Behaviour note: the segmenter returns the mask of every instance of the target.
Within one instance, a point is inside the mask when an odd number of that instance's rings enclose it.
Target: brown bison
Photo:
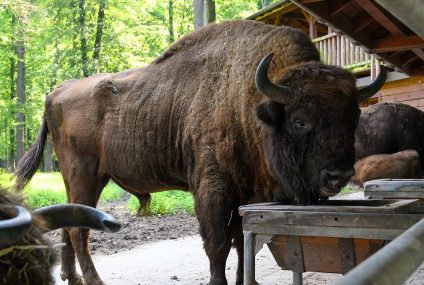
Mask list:
[[[118,231],[121,225],[111,216],[89,207],[81,205],[58,205],[39,209],[30,214],[28,210],[23,207],[23,203],[21,197],[17,195],[0,188],[0,284],[44,285],[49,284],[54,284],[54,280],[51,274],[51,269],[55,261],[55,253],[51,244],[42,234],[48,231],[63,227],[84,227],[107,231]]]
[[[210,284],[226,284],[225,265],[232,243],[238,251],[237,283],[241,285],[243,278],[243,240],[241,219],[237,214],[239,205],[262,201],[281,201],[285,203],[310,204],[338,193],[354,173],[354,135],[359,116],[358,102],[369,97],[381,87],[384,76],[358,93],[352,74],[340,68],[323,64],[316,49],[306,34],[293,28],[273,26],[251,21],[233,21],[220,24],[213,24],[185,36],[171,46],[166,52],[147,67],[114,74],[101,74],[84,79],[65,82],[48,95],[41,130],[36,142],[22,161],[16,173],[20,184],[26,184],[37,167],[48,132],[59,160],[70,202],[95,206],[104,186],[111,179],[127,191],[136,195],[145,206],[151,193],[171,189],[182,189],[193,194],[205,250],[210,262]],[[62,254],[62,277],[76,284],[79,279],[74,266],[76,252],[86,284],[103,284],[90,257],[87,230],[64,231],[63,240],[67,245]]]
[[[417,178],[421,178],[420,156],[416,150],[405,150],[391,154],[381,154],[373,155],[363,158],[356,162],[354,166],[355,170],[355,175],[351,178],[351,182],[362,187],[364,182],[375,179],[390,178],[396,179]]]
[[[357,160],[371,155],[380,154],[389,154],[408,149],[413,149],[419,152],[421,168],[424,169],[424,113],[418,109],[406,104],[398,103],[384,103],[371,106],[363,110],[360,117],[358,127],[356,133],[356,141],[355,146]]]

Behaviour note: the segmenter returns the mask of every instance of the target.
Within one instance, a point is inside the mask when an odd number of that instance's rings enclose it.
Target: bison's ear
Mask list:
[[[283,124],[284,116],[284,107],[283,105],[273,101],[270,101],[259,105],[256,110],[256,114],[258,118],[266,124],[270,126],[278,128],[279,127]]]

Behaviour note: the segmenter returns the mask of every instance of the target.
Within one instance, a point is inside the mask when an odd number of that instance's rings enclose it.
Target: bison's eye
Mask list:
[[[300,134],[298,135],[303,135],[311,131],[313,127],[313,124],[311,120],[307,115],[300,113],[299,115],[299,113],[291,117],[290,121],[293,129],[295,133]]]
[[[297,119],[296,121],[295,119],[294,126],[295,128],[299,130],[304,129],[306,126],[305,122],[299,119]]]

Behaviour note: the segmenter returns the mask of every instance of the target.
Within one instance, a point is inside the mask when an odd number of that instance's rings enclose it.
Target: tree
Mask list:
[[[174,18],[173,0],[168,0],[168,19],[169,41],[171,43],[173,43],[175,39],[174,34],[174,22],[173,18]]]
[[[80,47],[81,55],[82,69],[83,77],[87,77],[89,76],[88,65],[87,46],[86,31],[86,19],[85,4],[85,0],[78,0],[79,16],[78,21],[79,25],[80,37]]]
[[[97,27],[94,46],[93,57],[93,73],[95,73],[98,71],[98,67],[100,58],[100,51],[103,33],[103,31],[105,16],[106,0],[99,0],[99,7],[97,17]]]
[[[195,29],[197,29],[204,26],[208,24],[216,21],[215,5],[215,1],[213,0],[193,0],[194,18],[194,25]]]
[[[257,10],[258,0],[194,0],[143,1],[123,0],[116,1],[98,0],[13,0],[0,3],[0,146],[0,168],[8,166],[12,171],[17,158],[18,140],[20,152],[32,143],[31,138],[36,136],[42,120],[45,96],[58,84],[66,80],[81,78],[99,72],[116,72],[135,67],[142,67],[151,62],[176,40],[194,29],[194,4],[208,4],[210,13],[202,9],[200,16],[201,21],[214,14],[212,7],[216,7],[216,15],[217,21],[246,17]],[[44,170],[50,169],[52,153],[45,152]]]

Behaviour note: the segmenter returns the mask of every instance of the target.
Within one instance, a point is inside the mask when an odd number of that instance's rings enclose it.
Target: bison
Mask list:
[[[23,205],[22,199],[20,195],[11,193],[0,187],[0,282],[2,284],[25,284],[38,285],[54,284],[54,280],[51,274],[51,269],[56,259],[56,255],[53,246],[43,235],[45,232],[63,227],[84,227],[113,232],[119,230],[120,224],[111,216],[102,212],[86,206],[80,205],[57,205],[36,210],[31,214]]]
[[[357,160],[371,155],[380,154],[390,154],[409,149],[413,149],[417,151],[420,157],[421,169],[424,169],[424,113],[418,109],[406,104],[398,103],[384,103],[371,106],[363,110],[360,117],[358,127],[356,133],[356,141],[355,146]]]
[[[226,259],[233,244],[238,251],[237,284],[243,283],[243,239],[241,218],[237,214],[239,205],[263,201],[279,201],[290,204],[310,204],[338,193],[354,173],[354,135],[360,113],[358,103],[378,91],[384,81],[384,72],[374,83],[358,91],[352,74],[338,67],[326,65],[320,61],[319,53],[306,34],[290,27],[278,27],[252,21],[231,21],[211,25],[184,36],[147,67],[113,74],[100,74],[79,80],[65,82],[51,92],[46,99],[44,116],[40,132],[34,144],[19,165],[16,174],[19,184],[25,184],[32,176],[41,158],[43,145],[49,132],[58,159],[70,202],[95,206],[104,186],[111,179],[127,191],[137,196],[143,206],[147,205],[151,193],[171,189],[190,191],[194,195],[196,213],[205,250],[210,262],[210,284],[227,284],[225,273]],[[63,240],[67,245],[62,254],[62,278],[74,284],[81,281],[75,270],[75,253],[78,258],[86,284],[103,284],[90,257],[87,230],[73,229],[63,233]]]
[[[388,178],[400,179],[407,178],[422,178],[420,162],[420,157],[417,151],[413,150],[405,150],[391,154],[378,154],[369,156],[361,159],[355,163],[354,167],[355,171],[355,175],[351,178],[351,182],[362,187],[364,182],[375,179]]]

